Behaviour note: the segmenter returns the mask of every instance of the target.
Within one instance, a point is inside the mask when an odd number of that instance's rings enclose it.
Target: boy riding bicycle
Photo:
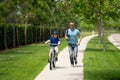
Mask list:
[[[56,54],[55,59],[57,62],[58,60],[58,46],[60,43],[59,37],[58,36],[58,32],[56,31],[54,31],[53,34],[52,38],[51,36],[50,39],[45,42],[46,44],[49,43],[50,43],[50,49],[49,56],[50,54],[53,50],[54,47],[55,50],[55,54],[56,52],[55,56]],[[48,61],[49,63],[49,60]]]

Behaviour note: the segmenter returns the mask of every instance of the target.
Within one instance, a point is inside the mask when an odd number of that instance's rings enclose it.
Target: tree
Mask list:
[[[5,49],[8,49],[7,42],[7,37],[6,28],[6,24],[9,23],[9,17],[10,13],[14,10],[13,9],[12,10],[13,6],[11,1],[4,0],[6,1],[1,1],[0,6],[0,15],[2,23],[4,23],[5,24],[4,29],[4,45]]]
[[[110,20],[108,19],[112,18],[116,19],[118,17],[117,14],[118,16],[117,11],[117,0],[75,0],[77,1],[70,0],[73,1],[74,9],[74,10],[77,15],[78,13],[80,17],[85,21],[89,23],[91,23],[95,25],[97,25],[98,33],[98,37],[99,41],[103,43],[103,49],[105,52],[106,48],[106,45],[104,37],[104,24],[105,20]]]

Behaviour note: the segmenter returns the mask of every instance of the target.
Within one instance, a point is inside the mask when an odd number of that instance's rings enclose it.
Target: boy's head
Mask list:
[[[53,32],[53,37],[56,38],[58,37],[58,32],[56,31]]]

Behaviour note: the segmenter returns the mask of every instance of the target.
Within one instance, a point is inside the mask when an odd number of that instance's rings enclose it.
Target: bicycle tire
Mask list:
[[[50,70],[52,70],[52,63],[50,61],[49,66]]]
[[[53,66],[52,68],[52,60],[53,62],[52,57],[52,52],[49,58],[49,62],[50,60],[49,65],[50,70],[52,70]]]
[[[56,66],[55,65],[55,61],[53,61],[53,65],[54,69]]]

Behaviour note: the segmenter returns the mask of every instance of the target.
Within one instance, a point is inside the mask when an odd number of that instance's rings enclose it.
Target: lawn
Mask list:
[[[34,80],[34,79],[43,69],[46,66],[48,59],[49,45],[41,43],[39,44],[34,44],[26,46],[19,48],[17,48],[1,52],[0,53],[0,80]],[[60,51],[64,48],[66,47],[67,43],[65,40],[66,39],[61,39],[61,43],[62,43],[59,47]]]
[[[87,49],[86,47],[83,63],[84,61],[84,80],[120,80],[120,50],[119,50],[115,47],[106,39],[106,43],[107,49],[105,52],[102,50],[102,46],[100,43],[99,44],[96,36],[95,38],[91,39],[87,46]]]

